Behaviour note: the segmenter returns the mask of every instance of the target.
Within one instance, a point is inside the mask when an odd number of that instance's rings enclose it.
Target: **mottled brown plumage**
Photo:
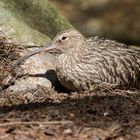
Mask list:
[[[98,84],[105,85],[109,85],[116,86],[122,88],[138,87],[140,80],[140,51],[131,48],[123,44],[113,41],[104,39],[99,37],[95,37],[86,39],[76,30],[66,30],[66,31],[59,33],[54,39],[50,46],[51,47],[45,47],[41,49],[31,53],[17,61],[16,66],[22,61],[30,56],[43,51],[55,52],[58,57],[55,62],[56,72],[58,79],[61,83],[64,86],[68,89],[74,91],[87,90],[93,86]]]

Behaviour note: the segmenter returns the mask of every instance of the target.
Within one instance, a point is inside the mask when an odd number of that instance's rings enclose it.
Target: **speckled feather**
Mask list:
[[[76,46],[72,49],[69,49],[69,52],[60,55],[56,63],[56,71],[59,81],[67,88],[73,91],[82,90],[87,90],[92,86],[99,84],[107,84],[115,86],[119,88],[127,88],[136,87],[139,85],[140,77],[140,51],[131,48],[123,44],[114,41],[108,40],[98,37],[93,37],[85,40],[85,44],[84,42],[83,45],[78,47],[77,52],[76,50]]]

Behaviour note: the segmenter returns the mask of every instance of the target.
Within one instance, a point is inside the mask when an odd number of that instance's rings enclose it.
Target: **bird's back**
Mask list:
[[[107,83],[115,84],[120,87],[124,87],[127,88],[131,87],[135,87],[139,84],[140,80],[140,51],[129,47],[129,46],[119,43],[115,41],[105,39],[98,37],[94,37],[86,40],[88,45],[87,46],[87,56],[84,58],[88,57],[86,64],[89,64],[89,69],[95,69],[96,72],[100,81]]]

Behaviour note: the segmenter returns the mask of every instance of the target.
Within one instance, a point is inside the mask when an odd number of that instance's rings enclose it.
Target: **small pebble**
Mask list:
[[[67,135],[71,135],[72,134],[72,130],[68,128],[69,129],[65,129],[63,133]]]
[[[104,115],[106,117],[110,115],[110,113],[108,112],[104,112],[103,116]]]

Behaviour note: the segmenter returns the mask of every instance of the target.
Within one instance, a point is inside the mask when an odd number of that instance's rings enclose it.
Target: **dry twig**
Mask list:
[[[16,121],[14,122],[0,123],[0,127],[2,127],[14,125],[56,125],[69,124],[73,122],[71,121],[52,121],[38,122],[40,121],[36,122],[35,121],[25,122],[20,121]]]

